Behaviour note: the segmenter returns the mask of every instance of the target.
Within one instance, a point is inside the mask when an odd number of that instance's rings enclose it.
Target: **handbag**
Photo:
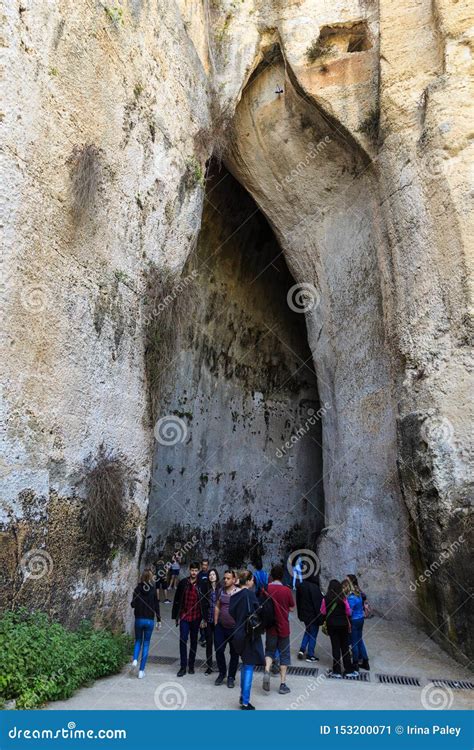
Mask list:
[[[333,603],[327,612],[325,616],[325,619],[322,625],[322,631],[327,637],[328,635],[327,622],[327,619],[332,613],[335,609],[337,605],[337,600],[333,602]]]
[[[247,604],[249,613],[245,621],[245,630],[246,636],[252,639],[261,633],[264,629],[264,624],[262,619],[258,612],[259,611],[251,611],[249,598],[247,595]]]

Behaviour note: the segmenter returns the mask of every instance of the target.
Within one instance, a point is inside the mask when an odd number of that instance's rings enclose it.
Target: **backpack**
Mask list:
[[[250,603],[248,602],[249,613],[245,622],[245,634],[252,639],[258,635],[262,635],[266,630],[275,624],[275,613],[273,600],[268,596],[264,596],[262,601],[254,612],[251,612],[250,607]]]

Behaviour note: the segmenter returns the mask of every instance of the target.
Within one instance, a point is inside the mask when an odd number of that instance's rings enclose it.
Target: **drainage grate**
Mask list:
[[[318,675],[318,669],[314,668],[298,666],[288,666],[287,671],[288,675],[297,676],[314,677]],[[257,665],[254,671],[260,673],[264,671],[264,665]]]
[[[173,664],[177,661],[177,657],[161,656],[150,655],[148,658],[148,661],[159,664],[164,665],[171,665]]]
[[[343,679],[347,681],[360,682],[370,682],[370,677],[369,673],[365,672],[359,672],[358,677],[348,677],[344,676]],[[333,674],[326,673],[326,678],[336,680],[341,679]]]
[[[400,685],[421,687],[419,677],[407,676],[396,675],[380,674],[376,674],[377,677],[380,683],[385,684]]]
[[[463,680],[441,679],[433,679],[429,681],[436,687],[444,687],[446,686],[455,689],[474,690],[474,683],[467,681]]]

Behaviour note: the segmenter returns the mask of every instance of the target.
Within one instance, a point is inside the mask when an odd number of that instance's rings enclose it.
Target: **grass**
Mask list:
[[[80,687],[86,685],[99,678],[119,672],[128,660],[131,649],[131,638],[125,634],[117,635],[105,630],[94,630],[90,624],[85,622],[75,631],[69,630],[40,612],[31,613],[23,610],[4,612],[0,618],[0,703],[14,700],[17,709],[35,709],[49,701],[67,699]]]
[[[117,5],[113,6],[104,6],[104,10],[107,16],[111,22],[117,27],[124,24],[123,13],[123,8]]]
[[[119,455],[115,455],[102,444],[99,448],[97,455],[93,457],[89,457],[85,464],[83,482],[85,486],[85,497],[83,509],[84,534],[90,546],[96,550],[107,551],[120,541],[120,535],[126,516],[126,500],[127,492],[133,480],[133,473],[127,466],[123,458]]]
[[[205,187],[205,178],[203,170],[200,163],[197,158],[193,155],[186,159],[186,185],[191,189],[197,186]]]

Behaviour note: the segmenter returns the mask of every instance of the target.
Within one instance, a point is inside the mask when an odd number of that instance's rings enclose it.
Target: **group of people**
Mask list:
[[[221,582],[218,570],[209,566],[209,559],[190,563],[188,576],[179,580],[175,592],[171,616],[179,630],[180,666],[177,677],[195,673],[195,662],[199,640],[206,650],[205,675],[213,673],[213,656],[215,652],[218,673],[215,682],[216,687],[226,683],[228,688],[234,688],[240,659],[240,706],[242,710],[254,710],[250,696],[255,665],[264,665],[263,690],[269,693],[271,672],[279,672],[280,680],[278,692],[283,695],[291,692],[286,680],[287,668],[291,665],[289,616],[296,606],[298,618],[304,623],[305,629],[297,658],[311,663],[320,660],[314,653],[320,627],[330,637],[333,663],[327,676],[357,678],[361,669],[370,670],[366,648],[362,637],[364,620],[369,611],[365,594],[360,590],[356,576],[348,575],[343,581],[331,580],[325,595],[321,592],[317,575],[294,579],[296,603],[291,586],[283,584],[285,569],[283,565],[273,565],[269,577],[261,564],[253,571],[245,569],[238,572],[226,569]],[[161,623],[159,594],[161,577],[147,568],[133,594],[132,605],[135,615],[135,643],[132,666],[139,667],[138,677],[143,679],[155,619],[159,628]],[[265,634],[265,648],[262,638]]]

